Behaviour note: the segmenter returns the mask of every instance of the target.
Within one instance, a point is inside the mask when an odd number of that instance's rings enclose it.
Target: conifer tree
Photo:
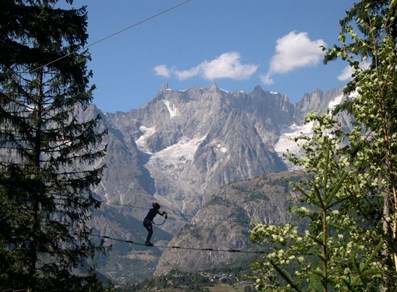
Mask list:
[[[93,273],[82,274],[78,272],[85,260],[93,255],[96,248],[90,239],[89,219],[93,209],[99,207],[99,201],[94,198],[90,188],[98,184],[104,166],[97,163],[104,154],[107,146],[101,146],[102,136],[106,133],[98,127],[99,115],[81,114],[91,105],[93,86],[88,88],[91,73],[87,69],[88,52],[83,48],[87,41],[87,15],[85,7],[65,9],[57,6],[57,0],[0,0],[0,11],[0,290],[59,291],[87,291],[101,287]],[[67,5],[72,5],[72,0],[67,0]]]

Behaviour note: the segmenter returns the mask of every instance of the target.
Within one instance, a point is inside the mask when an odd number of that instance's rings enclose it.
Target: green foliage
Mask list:
[[[228,199],[220,197],[221,196],[214,196],[208,201],[207,205],[221,205],[232,206],[232,204]]]
[[[244,197],[244,202],[247,202],[259,200],[269,201],[269,199],[263,191],[258,190],[256,191],[251,192],[248,194],[249,195]]]
[[[87,224],[93,209],[100,206],[89,189],[99,183],[103,166],[94,164],[105,154],[105,147],[100,146],[104,132],[98,129],[99,116],[84,114],[91,102],[93,87],[87,89],[91,72],[87,71],[88,52],[82,50],[88,39],[86,31],[87,19],[85,8],[65,10],[57,7],[57,1],[2,1],[0,15],[0,213],[0,280],[0,289],[50,291],[82,291],[95,291],[101,288],[93,273],[85,275],[78,273],[86,258],[92,257],[97,248],[90,240],[90,229]]]
[[[299,291],[313,291],[333,289],[342,290],[365,290],[379,286],[381,282],[382,268],[382,260],[378,258],[378,253],[383,244],[379,241],[374,240],[375,230],[368,230],[369,222],[359,216],[351,206],[358,202],[357,198],[353,198],[348,189],[354,174],[349,167],[344,148],[338,147],[342,142],[338,137],[337,124],[326,115],[316,117],[309,116],[308,121],[316,121],[313,138],[304,145],[306,156],[300,158],[293,155],[289,158],[306,170],[307,178],[296,185],[296,189],[300,194],[299,199],[290,210],[309,221],[308,225],[305,229],[290,224],[277,226],[270,226],[258,224],[254,227],[251,233],[251,240],[259,244],[271,246],[271,250],[266,256],[264,263],[256,263],[253,267],[257,274],[257,289],[267,291],[288,291],[292,289]]]
[[[208,278],[197,273],[181,272],[174,270],[167,274],[167,275],[143,281],[134,285],[127,286],[119,290],[124,292],[133,291],[145,291],[153,289],[166,288],[187,288],[191,291],[205,291],[204,286],[209,284],[211,282]]]
[[[396,47],[397,39],[397,4],[396,0],[386,1],[370,1],[366,0],[356,4],[342,21],[342,28],[340,36],[341,46],[330,49],[328,53],[329,59],[333,59],[340,55],[346,59],[355,70],[352,81],[347,85],[346,92],[356,92],[348,106],[342,107],[338,110],[347,112],[353,115],[356,121],[354,130],[347,135],[351,141],[351,164],[358,170],[359,178],[359,184],[351,191],[357,194],[369,192],[382,199],[382,203],[376,202],[372,204],[378,213],[382,214],[383,231],[380,233],[386,246],[383,252],[387,259],[385,264],[389,269],[386,279],[388,287],[395,281],[397,270],[397,176],[397,145],[396,141],[397,123],[395,118],[397,114],[397,72],[396,68],[397,60],[397,51]],[[355,33],[352,28],[351,21],[355,24],[359,32]],[[368,61],[369,67],[361,66],[364,61]]]
[[[315,121],[313,137],[298,137],[304,140],[305,157],[290,156],[291,161],[303,168],[309,179],[296,184],[302,201],[290,210],[308,219],[309,225],[301,229],[293,225],[277,226],[255,225],[250,238],[257,243],[270,244],[272,251],[265,257],[264,262],[259,262],[253,267],[257,274],[257,289],[269,291],[288,291],[292,289],[298,291],[338,290],[355,291],[395,291],[397,280],[397,193],[396,189],[397,177],[396,167],[397,148],[396,137],[397,123],[395,118],[397,114],[397,52],[396,48],[397,28],[397,1],[382,1],[364,0],[356,4],[341,21],[340,46],[335,46],[327,51],[325,62],[338,58],[346,60],[354,71],[351,82],[346,86],[345,92],[351,94],[349,99],[334,110],[334,116],[344,111],[353,118],[353,129],[342,129],[330,115],[310,115],[307,120]]]
[[[241,291],[242,288],[245,291],[255,291],[250,287],[252,286],[251,282],[239,283],[238,288],[235,288],[237,281],[236,274],[228,272],[221,272],[217,273],[209,272],[192,273],[175,270],[171,270],[167,275],[145,280],[139,283],[116,288],[115,291],[125,292],[134,291],[198,291],[202,292],[209,291]],[[219,286],[219,290],[217,290],[217,286]]]

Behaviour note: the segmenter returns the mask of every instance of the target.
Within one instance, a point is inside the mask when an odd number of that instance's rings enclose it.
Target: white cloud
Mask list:
[[[354,72],[353,68],[349,65],[345,67],[341,73],[337,77],[338,80],[342,81],[346,81],[350,79],[351,79],[352,75]]]
[[[269,73],[265,75],[261,75],[260,78],[262,82],[263,83],[267,85],[270,85],[274,83],[274,81],[271,77],[271,73],[270,75]]]
[[[228,78],[238,80],[246,79],[256,72],[258,65],[245,65],[241,64],[240,59],[240,54],[236,52],[229,52],[221,55],[217,58],[209,62],[205,62],[201,64],[204,78],[211,80],[219,78]]]
[[[200,68],[201,67],[197,66],[192,68],[191,69],[182,71],[174,70],[173,73],[179,80],[185,80],[191,78],[200,74]]]
[[[269,70],[266,75],[261,75],[262,83],[269,84],[273,82],[272,76],[276,74],[284,74],[299,68],[317,65],[324,55],[323,51],[321,47],[327,44],[321,39],[314,41],[310,40],[306,32],[297,33],[294,30],[276,41],[276,54],[272,57]]]
[[[337,77],[338,80],[343,81],[351,80],[352,76],[353,75],[355,71],[354,68],[349,65],[343,69],[343,70]],[[360,64],[360,68],[363,70],[365,70],[369,68],[370,64],[368,61],[366,61]]]
[[[196,66],[189,69],[180,71],[175,69],[170,70],[169,71],[165,65],[156,66],[155,71],[157,75],[168,77],[170,74],[181,80],[185,80],[191,78],[195,76],[201,76],[206,79],[211,80],[222,78],[228,78],[236,80],[248,79],[250,77],[255,73],[258,67],[257,65],[246,65],[241,63],[241,58],[239,52],[227,52],[214,59],[210,61],[205,61]],[[167,72],[169,75],[165,76],[164,72]]]
[[[170,77],[170,71],[166,65],[159,65],[154,68],[154,70],[156,75],[168,78]]]

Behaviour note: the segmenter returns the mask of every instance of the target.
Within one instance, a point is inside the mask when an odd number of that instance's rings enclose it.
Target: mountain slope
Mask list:
[[[146,107],[127,113],[104,115],[104,119],[109,130],[109,154],[107,158],[109,169],[105,174],[102,186],[97,192],[105,195],[106,201],[124,203],[138,203],[136,195],[147,197],[153,196],[163,204],[190,215],[196,213],[212,193],[225,184],[237,180],[251,178],[264,173],[286,170],[286,166],[274,151],[273,146],[278,138],[280,127],[291,122],[293,117],[293,109],[285,96],[265,92],[258,87],[250,94],[238,92],[232,93],[221,90],[214,84],[207,88],[194,88],[184,91],[174,91],[164,88]],[[146,200],[141,200],[140,204],[146,204]]]
[[[256,190],[247,192],[242,188],[225,187],[228,191],[219,191],[222,187],[243,181],[257,179],[263,175],[271,177],[273,173],[286,172],[288,168],[281,155],[288,148],[294,147],[287,138],[291,135],[295,135],[302,131],[302,121],[307,112],[326,110],[342,98],[342,89],[323,92],[317,90],[305,96],[303,100],[294,105],[289,102],[287,96],[277,93],[264,91],[258,86],[250,93],[224,91],[213,84],[207,88],[193,88],[183,91],[174,91],[165,86],[150,103],[143,107],[126,113],[102,114],[102,127],[106,127],[109,133],[104,142],[108,144],[108,154],[102,162],[107,164],[102,181],[95,191],[103,202],[104,210],[93,219],[93,227],[99,234],[143,243],[146,232],[141,223],[153,201],[157,200],[172,217],[155,231],[152,243],[164,245],[172,239],[170,245],[190,246],[207,243],[220,246],[227,241],[227,248],[250,247],[247,241],[249,223],[240,224],[233,221],[239,219],[278,223],[287,220],[284,185],[271,195]],[[147,249],[105,239],[116,247],[103,258],[99,270],[107,275],[111,275],[114,282],[123,283],[151,276],[162,253],[159,249]],[[156,270],[159,274],[167,272],[166,261],[175,267],[201,269],[210,264],[218,265],[235,260],[234,255],[198,253],[193,257],[185,256],[167,249]],[[202,216],[208,218],[215,216],[226,219],[225,223],[214,224],[201,220]],[[108,263],[121,263],[117,268]],[[192,240],[194,233],[201,239]],[[145,271],[140,271],[139,267],[144,267]]]
[[[269,224],[277,224],[286,223],[292,220],[288,211],[290,199],[293,194],[289,183],[300,179],[303,173],[297,172],[280,172],[282,173],[264,175],[253,179],[235,182],[223,187],[196,215],[191,222],[184,227],[170,242],[168,246],[180,246],[190,248],[206,248],[226,250],[253,250],[254,248],[249,241],[249,233],[250,223],[254,221]],[[220,265],[229,265],[244,261],[250,254],[240,253],[202,251],[178,249],[168,249],[163,252],[155,273],[156,276],[168,273],[172,269],[194,272],[213,269]]]

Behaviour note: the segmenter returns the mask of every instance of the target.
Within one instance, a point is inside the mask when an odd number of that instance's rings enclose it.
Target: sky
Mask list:
[[[264,90],[280,92],[287,95],[291,103],[296,103],[305,94],[317,89],[325,90],[342,87],[350,76],[346,70],[347,63],[340,61],[334,61],[324,65],[322,46],[331,47],[337,43],[340,30],[339,20],[345,16],[345,11],[351,8],[356,1],[348,0],[157,0],[74,0],[74,7],[87,6],[88,16],[88,48],[92,58],[88,66],[93,72],[91,83],[96,85],[93,102],[101,111],[113,113],[118,111],[127,112],[144,106],[156,96],[166,82],[172,90],[183,90],[193,87],[208,87],[214,82],[222,89],[229,91],[243,91],[250,93],[258,84]]]

